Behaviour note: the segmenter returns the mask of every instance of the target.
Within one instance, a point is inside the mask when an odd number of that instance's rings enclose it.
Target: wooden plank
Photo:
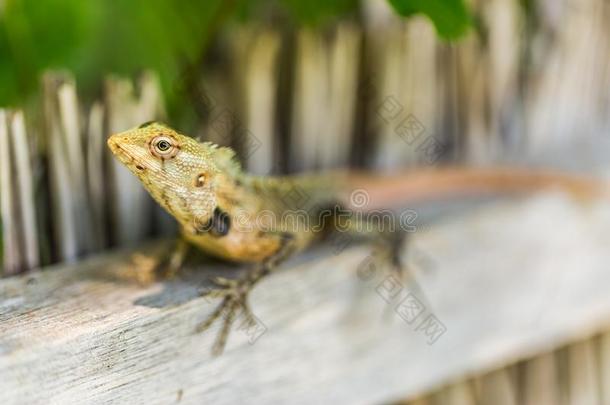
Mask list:
[[[119,398],[124,403],[232,403],[236,401],[308,403],[331,400],[338,403],[378,403],[414,397],[448,381],[501,366],[587,336],[610,326],[610,299],[607,292],[610,235],[605,227],[610,217],[608,205],[577,203],[555,194],[517,203],[508,203],[447,221],[412,237],[419,253],[431,256],[425,269],[414,269],[426,298],[387,276],[369,261],[370,248],[363,245],[334,250],[332,246],[317,249],[286,264],[284,270],[264,281],[253,291],[251,303],[265,333],[253,341],[253,330],[234,331],[224,356],[212,359],[209,354],[215,330],[203,335],[193,333],[196,327],[214,307],[213,303],[197,296],[197,288],[210,273],[226,272],[227,267],[206,262],[206,271],[185,272],[180,279],[143,286],[133,281],[133,259],[142,267],[148,262],[140,256],[116,255],[96,258],[81,264],[0,281],[0,403],[113,403]],[[388,297],[403,298],[393,312],[387,310]]]

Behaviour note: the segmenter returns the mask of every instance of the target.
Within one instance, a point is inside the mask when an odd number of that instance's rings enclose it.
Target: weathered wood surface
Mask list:
[[[350,246],[338,253],[343,243],[333,243],[286,264],[283,270],[261,283],[252,294],[252,307],[268,330],[251,345],[247,331],[234,331],[224,356],[213,358],[208,354],[216,331],[195,335],[194,328],[213,308],[213,303],[197,296],[197,288],[212,271],[186,272],[179,280],[143,286],[129,278],[132,255],[120,254],[96,258],[82,264],[0,281],[0,404],[94,403],[169,404],[233,403],[240,399],[255,403],[377,403],[410,397],[451,381],[493,369],[591,335],[610,327],[609,271],[610,211],[608,205],[573,201],[555,194],[499,204],[419,230],[413,235],[410,261],[426,298],[416,291],[424,306],[421,316],[409,325],[383,301],[393,285],[379,269],[373,272],[366,261],[371,249],[365,246]],[[474,381],[478,397],[507,391],[510,374],[504,371]],[[432,313],[447,330],[432,345],[421,324]],[[451,393],[455,403],[469,402],[472,387]],[[222,265],[209,263],[203,267],[223,272]],[[409,319],[414,314],[402,308],[401,313]],[[403,298],[408,294],[405,287],[397,296]]]

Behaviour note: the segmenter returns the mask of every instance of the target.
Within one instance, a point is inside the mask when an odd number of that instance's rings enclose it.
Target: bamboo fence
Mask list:
[[[446,160],[480,164],[540,153],[559,144],[576,145],[583,138],[608,133],[610,112],[610,5],[604,0],[536,1],[534,13],[528,13],[514,0],[471,1],[482,26],[456,44],[440,43],[431,25],[421,18],[401,21],[379,1],[367,2],[363,23],[342,22],[324,30],[304,28],[290,34],[265,27],[243,27],[224,36],[228,56],[224,61],[204,66],[201,79],[202,103],[209,113],[194,135],[237,147],[248,170],[261,174],[358,165],[384,171],[398,167],[438,164]],[[56,262],[71,261],[112,246],[130,246],[154,235],[172,233],[173,223],[154,205],[133,176],[110,157],[104,142],[108,135],[153,119],[163,119],[163,101],[155,76],[146,73],[135,82],[119,78],[108,78],[102,98],[90,104],[80,103],[76,83],[66,74],[48,74],[43,81],[40,111],[0,111],[1,208],[4,274],[10,274]]]

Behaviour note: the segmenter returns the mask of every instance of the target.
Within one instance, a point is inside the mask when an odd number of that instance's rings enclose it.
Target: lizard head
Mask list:
[[[210,143],[202,143],[190,137],[181,134],[162,124],[153,122],[143,124],[138,127],[111,136],[108,140],[108,144],[113,154],[133,173],[138,177],[154,199],[179,221],[185,227],[196,227],[212,220],[219,203],[219,194],[225,184],[239,172],[239,165],[235,162],[233,150]]]

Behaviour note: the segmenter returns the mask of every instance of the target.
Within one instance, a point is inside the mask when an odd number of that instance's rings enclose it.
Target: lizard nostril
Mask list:
[[[144,167],[140,165],[136,165],[136,167],[135,165],[136,169],[143,171],[144,169]]]

